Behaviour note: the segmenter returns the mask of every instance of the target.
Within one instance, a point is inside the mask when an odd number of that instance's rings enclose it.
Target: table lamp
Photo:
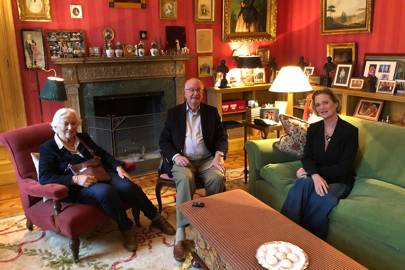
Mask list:
[[[303,92],[312,91],[313,89],[309,83],[308,79],[303,72],[300,67],[296,66],[288,66],[281,68],[277,76],[269,89],[270,92],[288,93],[288,97],[287,104],[286,114],[293,115],[293,93],[299,92]]]

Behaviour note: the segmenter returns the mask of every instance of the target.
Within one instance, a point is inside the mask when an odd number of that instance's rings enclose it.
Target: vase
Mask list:
[[[159,52],[157,48],[151,48],[150,51],[151,56],[158,56]]]
[[[143,56],[145,55],[145,51],[144,48],[138,48],[138,56],[144,57]]]
[[[106,56],[109,57],[109,58],[114,57],[114,50],[110,48],[111,49],[106,49]]]
[[[115,49],[115,56],[118,57],[122,57],[123,53],[123,50],[121,49]]]

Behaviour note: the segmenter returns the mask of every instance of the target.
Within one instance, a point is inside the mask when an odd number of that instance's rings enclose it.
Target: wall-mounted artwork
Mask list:
[[[270,40],[275,39],[276,33],[277,1],[278,0],[263,0],[259,1],[249,0],[223,0],[223,41],[258,40]]]
[[[41,69],[46,67],[46,61],[44,45],[43,33],[41,29],[23,29],[21,30],[24,53],[25,67],[28,69]]]
[[[67,58],[84,57],[86,50],[85,40],[85,36],[83,31],[64,30],[47,30],[47,36],[49,51],[51,59],[60,58]]]
[[[146,0],[109,0],[109,7],[122,8],[146,8]]]
[[[321,0],[321,34],[340,34],[351,33],[370,32],[371,30],[373,6],[373,0],[355,0],[357,1],[349,0]]]
[[[213,57],[211,56],[198,56],[198,77],[209,77],[212,75],[213,61]]]
[[[40,21],[45,22],[50,21],[52,20],[51,13],[51,7],[50,0],[37,0],[33,1],[21,0],[17,0],[17,3],[19,18],[22,21]]]
[[[352,42],[350,43],[328,43],[327,46],[327,56],[333,57],[332,58],[332,60],[335,64],[348,63],[354,64],[356,61],[356,43]]]
[[[213,51],[213,29],[196,29],[196,49],[197,53],[212,53]]]
[[[74,19],[81,19],[83,18],[82,5],[78,4],[71,4],[70,7],[70,17]]]
[[[198,23],[214,22],[215,20],[215,0],[195,0],[195,21]]]
[[[159,3],[160,19],[177,19],[177,0],[160,0]]]

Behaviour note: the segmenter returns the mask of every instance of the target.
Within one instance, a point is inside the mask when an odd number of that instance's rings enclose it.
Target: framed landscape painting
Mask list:
[[[372,17],[373,9],[373,0],[321,0],[321,34],[341,34],[350,33],[371,32]]]
[[[277,0],[246,1],[234,0],[223,0],[223,31],[222,35],[223,41],[227,41],[260,40],[270,40],[275,39],[276,33],[277,2]]]

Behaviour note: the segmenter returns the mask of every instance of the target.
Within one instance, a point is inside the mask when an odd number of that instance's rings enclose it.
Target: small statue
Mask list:
[[[332,83],[333,78],[332,77],[333,71],[337,70],[336,69],[336,64],[332,62],[332,58],[333,57],[329,56],[327,58],[327,63],[324,64],[323,68],[324,74],[321,79],[321,84],[325,86],[330,87]]]
[[[227,88],[228,86],[227,87],[228,82],[226,78],[226,74],[229,72],[229,68],[226,65],[226,63],[224,59],[223,58],[220,62],[220,63],[217,68],[217,72],[221,74],[222,77],[220,83],[219,88]]]
[[[270,57],[268,64],[268,68],[269,67],[271,71],[271,75],[270,82],[271,83],[274,81],[276,73],[277,67],[277,66],[276,62],[275,57]]]
[[[303,70],[304,70],[304,67],[309,65],[305,62],[305,61],[303,56],[300,56],[299,61],[297,65]]]

